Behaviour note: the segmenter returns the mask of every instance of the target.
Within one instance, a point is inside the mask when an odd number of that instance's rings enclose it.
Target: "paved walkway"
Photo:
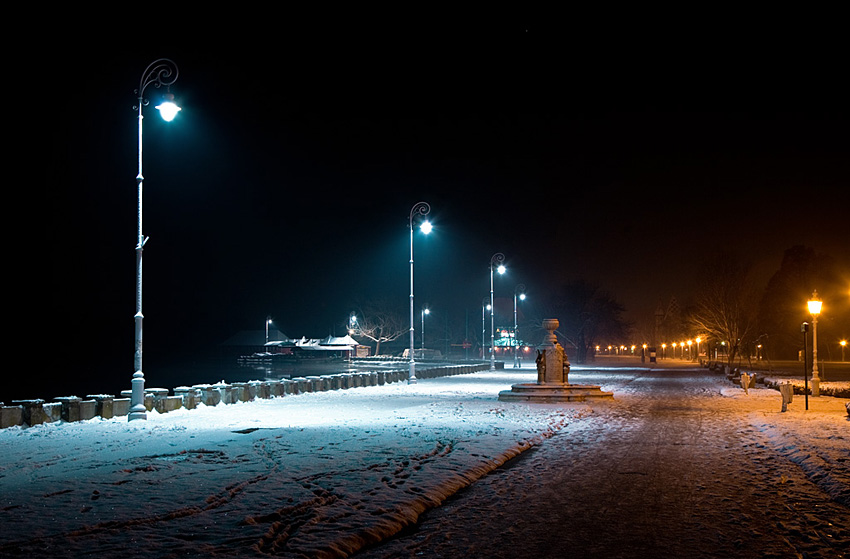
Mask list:
[[[616,394],[612,405],[593,405],[593,413],[531,450],[424,516],[417,530],[358,556],[366,558],[417,557],[558,558],[733,557],[737,558],[844,557],[850,547],[850,494],[844,494],[843,505],[830,498],[789,450],[787,440],[776,441],[760,430],[758,418],[733,406],[720,393],[729,383],[703,370],[658,368],[649,372],[611,371],[587,376]],[[850,434],[847,430],[848,462],[835,464],[846,488],[850,488]],[[775,417],[778,408],[754,412]],[[585,382],[580,374],[571,374],[571,382]]]

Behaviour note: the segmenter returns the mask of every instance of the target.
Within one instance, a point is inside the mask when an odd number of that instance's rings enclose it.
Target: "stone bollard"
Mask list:
[[[791,384],[786,382],[779,385],[779,391],[781,395],[782,399],[782,406],[781,411],[783,412],[787,411],[787,405],[791,403],[793,399],[793,388]]]
[[[296,377],[290,379],[290,386],[292,390],[292,394],[296,394],[295,395],[303,393],[306,389],[305,384],[307,380],[302,377]]]
[[[332,383],[332,387],[335,391],[343,388],[344,379],[344,375],[340,373],[331,376]]]
[[[182,386],[174,388],[174,394],[182,399],[182,406],[188,409],[195,409],[199,401],[198,390],[195,388],[185,386]]]
[[[270,397],[281,397],[285,395],[283,388],[283,383],[279,380],[270,380],[272,381],[267,381],[269,388]]]
[[[750,386],[750,376],[745,372],[741,372],[740,381],[741,386],[746,394],[748,394],[748,390]]]
[[[246,402],[251,400],[250,393],[249,384],[245,382],[234,382],[232,384],[233,396],[234,402]]]
[[[217,383],[211,386],[220,392],[221,397],[220,402],[226,404],[232,404],[236,402],[236,391],[232,385],[227,383]]]
[[[4,428],[23,425],[23,410],[22,406],[10,406],[0,405],[0,428]]]
[[[44,403],[43,408],[45,418],[45,422],[55,422],[61,420],[61,402],[53,402],[49,403]]]
[[[200,402],[207,406],[217,406],[221,401],[221,392],[218,388],[208,384],[199,384],[192,387],[200,392]]]
[[[148,412],[155,408],[162,413],[161,409],[164,407],[161,401],[168,396],[169,389],[165,388],[145,388],[145,406]]]
[[[253,385],[255,389],[256,397],[262,399],[269,399],[272,397],[270,383],[262,381],[252,381],[251,385]]]
[[[68,422],[73,422],[80,421],[80,402],[83,400],[79,397],[73,396],[69,396],[65,397],[58,397],[53,399],[61,403],[61,420]]]
[[[104,419],[110,419],[114,417],[114,409],[113,407],[114,395],[99,394],[97,395],[88,395],[87,398],[95,400],[95,414]]]
[[[80,419],[84,421],[92,419],[97,416],[97,410],[96,401],[92,399],[82,400],[80,403]]]
[[[113,400],[113,412],[115,416],[126,416],[129,414],[131,398],[117,398]]]
[[[32,399],[30,400],[12,400],[12,405],[21,406],[23,411],[22,414],[23,423],[29,426],[43,424],[45,419],[43,409],[44,399]]]

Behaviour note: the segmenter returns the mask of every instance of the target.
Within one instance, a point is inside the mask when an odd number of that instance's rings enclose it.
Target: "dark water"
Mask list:
[[[179,386],[191,386],[197,384],[212,384],[223,380],[228,383],[258,380],[275,380],[295,377],[328,375],[348,372],[396,369],[407,369],[409,363],[401,361],[377,362],[349,362],[345,360],[333,361],[262,364],[219,363],[178,365],[145,371],[146,387],[172,388]]]

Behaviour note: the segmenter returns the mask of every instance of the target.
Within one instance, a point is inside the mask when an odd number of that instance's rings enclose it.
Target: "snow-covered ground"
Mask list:
[[[498,391],[537,378],[534,369],[488,372],[313,394],[149,415],[149,420],[129,423],[125,417],[0,430],[0,556],[245,557],[388,557],[429,555],[435,557],[561,557],[569,545],[577,556],[606,556],[589,549],[594,526],[611,546],[636,541],[618,556],[635,557],[652,542],[640,542],[648,522],[665,522],[684,509],[700,520],[689,540],[682,537],[666,556],[710,557],[699,534],[740,534],[735,540],[747,540],[748,520],[774,517],[753,512],[754,503],[775,503],[779,520],[765,529],[787,540],[787,556],[838,557],[850,546],[850,424],[841,398],[810,398],[808,411],[799,395],[783,414],[778,391],[761,388],[744,393],[720,375],[696,369],[652,371],[644,368],[593,370],[573,367],[570,382],[596,384],[615,394],[612,402],[531,405],[497,401]],[[566,516],[556,526],[545,519],[553,509]],[[747,544],[730,544],[739,557],[775,555],[746,555]],[[809,523],[799,530],[786,524],[800,515]],[[651,519],[635,518],[635,510],[650,510]],[[712,495],[716,483],[723,484],[722,495]],[[535,451],[504,465],[532,447]],[[505,547],[505,537],[519,547]]]

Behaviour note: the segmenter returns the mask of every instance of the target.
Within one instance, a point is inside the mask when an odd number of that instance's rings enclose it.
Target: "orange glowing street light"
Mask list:
[[[812,356],[813,360],[812,379],[812,396],[819,396],[819,385],[820,381],[817,360],[817,318],[822,310],[822,301],[818,298],[816,289],[812,294],[812,299],[808,301],[808,309],[813,318],[813,349]]]

